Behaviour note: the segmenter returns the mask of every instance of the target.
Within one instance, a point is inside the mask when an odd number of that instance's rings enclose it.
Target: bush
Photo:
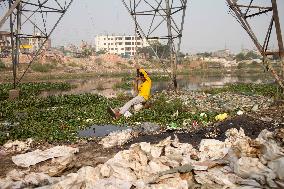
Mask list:
[[[37,72],[48,72],[56,67],[54,64],[45,64],[35,63],[31,66],[32,70],[33,70]]]
[[[0,60],[0,70],[2,70],[6,68],[6,66],[2,60]]]

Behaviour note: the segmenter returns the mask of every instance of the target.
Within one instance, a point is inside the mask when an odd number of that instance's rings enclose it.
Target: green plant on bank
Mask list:
[[[78,67],[78,65],[74,62],[69,62],[67,65],[71,67]]]
[[[226,92],[231,92],[241,94],[249,95],[253,95],[253,94],[266,96],[273,97],[279,97],[283,96],[281,93],[281,91],[278,85],[274,84],[248,84],[238,83],[236,84],[230,84],[221,88],[217,88],[205,90],[205,92],[213,94],[216,94]]]
[[[39,95],[42,91],[61,90],[68,90],[72,88],[71,84],[67,83],[20,83],[17,87],[20,91],[20,98],[23,99],[33,97]],[[9,95],[9,90],[13,89],[13,84],[9,83],[4,83],[6,84],[0,84],[0,101],[8,99]]]
[[[6,66],[2,60],[0,58],[0,71],[5,69],[6,67]]]
[[[120,107],[131,98],[123,94],[115,98],[110,99],[94,94],[71,95],[59,96],[52,96],[45,98],[39,98],[34,95],[27,95],[17,101],[10,101],[6,100],[0,101],[0,142],[1,144],[8,140],[23,139],[31,137],[37,140],[50,141],[48,142],[64,141],[62,142],[75,141],[78,139],[78,131],[86,129],[93,125],[105,125],[109,124],[134,126],[136,122],[153,122],[165,126],[172,125],[176,127],[183,127],[185,121],[188,121],[188,127],[192,127],[191,123],[197,121],[200,127],[203,123],[214,122],[215,116],[222,112],[198,112],[198,108],[194,112],[183,104],[181,100],[175,99],[169,99],[162,93],[154,96],[150,101],[150,108],[141,110],[129,118],[122,118],[117,120],[113,120],[106,110],[108,106],[115,107]],[[223,89],[217,89],[209,92],[219,93],[228,91],[233,92],[249,94],[253,93],[267,95],[273,95],[276,91],[271,85],[238,84],[228,86]],[[28,86],[25,90],[31,91]],[[202,117],[201,113],[207,115]],[[231,112],[226,112],[230,114]]]
[[[49,72],[51,70],[56,68],[56,65],[55,64],[45,63],[43,64],[35,62],[35,63],[32,64],[31,68],[33,71],[40,72]]]
[[[153,102],[151,108],[142,110],[128,119],[123,117],[118,120],[113,120],[107,112],[106,110],[108,106],[115,107],[120,107],[130,98],[128,97],[108,99],[99,95],[91,94],[82,94],[84,95],[52,96],[45,98],[40,98],[34,97],[23,99],[16,101],[0,101],[0,143],[3,143],[8,140],[23,139],[31,137],[37,140],[50,141],[48,142],[59,141],[74,141],[78,139],[77,135],[79,130],[83,130],[95,124],[98,125],[112,124],[117,125],[131,125],[137,122],[154,122],[163,125],[173,122],[180,127],[185,119],[198,119],[197,113],[193,115],[184,109],[181,101],[177,100],[167,102],[166,96],[158,96]],[[174,116],[177,111],[181,112]]]

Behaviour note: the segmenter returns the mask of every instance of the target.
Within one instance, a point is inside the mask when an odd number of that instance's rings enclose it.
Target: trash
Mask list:
[[[4,149],[7,151],[15,151],[19,152],[21,151],[25,151],[29,150],[33,141],[30,137],[29,140],[28,138],[25,142],[23,141],[17,141],[19,140],[13,141],[9,141],[3,145]]]
[[[206,113],[202,113],[201,112],[200,117],[207,117]]]
[[[61,179],[61,181],[47,188],[56,189],[68,189],[66,188],[79,189],[83,188],[87,189],[96,188],[95,186],[96,182],[100,177],[99,169],[88,166],[80,169],[77,173],[73,173],[69,174]]]
[[[195,175],[196,174],[194,178],[195,178],[198,183],[203,185],[208,184],[217,184],[220,186],[214,186],[213,188],[217,187],[218,188],[236,188],[237,185],[235,183],[233,178],[236,176],[232,173],[226,173],[226,171],[222,169],[224,168],[220,168],[216,167],[218,168],[214,168],[207,170],[209,171],[194,171]],[[219,187],[222,186],[224,187]]]
[[[209,94],[201,92],[195,91],[189,92],[179,92],[178,94],[171,92],[163,92],[163,95],[167,95],[165,96],[172,101],[181,100],[183,104],[189,109],[198,110],[202,112],[207,112],[209,111],[214,112],[218,112],[223,111],[230,112],[235,111],[240,109],[245,112],[251,111],[255,105],[258,105],[258,109],[266,109],[273,103],[273,99],[268,97],[256,95],[250,95],[238,94],[229,92],[225,92],[217,94]]]
[[[252,107],[252,111],[257,111],[259,109],[259,105],[257,104],[256,104]]]
[[[100,144],[102,144],[104,148],[109,148],[115,146],[120,146],[124,144],[135,136],[135,131],[134,131],[131,129],[125,129],[127,130],[120,131],[116,131],[111,133],[107,136],[103,138],[100,142]]]
[[[178,125],[176,123],[172,122],[171,122],[169,126],[167,128],[170,130],[174,130],[178,128]]]
[[[237,115],[243,115],[245,113],[243,111],[239,110],[237,113]]]
[[[134,112],[136,112],[140,111],[143,107],[143,105],[141,104],[138,104],[134,105],[133,109],[134,107]]]
[[[152,144],[145,142],[133,144],[126,150],[122,150],[104,163],[96,166],[95,168],[89,166],[83,167],[76,173],[71,173],[66,176],[56,177],[50,177],[42,173],[27,173],[30,171],[15,171],[8,173],[5,179],[0,179],[0,188],[24,188],[31,187],[37,184],[47,184],[41,188],[59,189],[63,188],[82,189],[100,188],[121,189],[129,189],[133,188],[150,189],[166,188],[174,189],[178,188],[183,189],[199,187],[200,188],[283,188],[284,184],[284,157],[282,144],[283,132],[281,129],[271,132],[264,130],[260,133],[257,139],[252,139],[246,136],[243,129],[232,128],[227,131],[225,142],[212,139],[204,139],[201,141],[199,151],[194,148],[191,144],[185,143],[180,143],[177,137],[173,139],[169,137],[161,141],[157,144]],[[124,139],[129,133],[118,133],[107,140],[116,140],[120,137]],[[68,162],[64,157],[54,159],[62,162]],[[115,141],[115,144],[120,143]]]
[[[139,124],[139,128],[143,129],[141,131],[141,132],[147,134],[153,134],[153,133],[158,131],[162,128],[157,124],[149,122],[146,122],[142,123],[140,126]]]
[[[213,139],[205,139],[201,140],[199,151],[200,151],[199,156],[199,157],[201,161],[210,160],[214,160],[223,158],[228,152],[229,148],[226,147],[226,143],[224,142]]]
[[[128,111],[127,110],[124,114],[124,117],[128,118],[132,116],[132,115],[133,114]]]
[[[198,122],[194,120],[193,122],[192,120],[192,127],[194,127],[194,128],[198,126]]]
[[[227,117],[228,119],[228,114],[226,113],[222,113],[224,114],[220,114],[215,117],[215,120],[218,121],[222,121],[226,119]]]
[[[270,169],[261,163],[259,159],[257,158],[246,157],[242,157],[234,163],[232,168],[237,175],[243,178],[248,179],[253,179],[260,183],[260,184],[264,184],[266,183],[270,186],[276,185],[273,180],[276,178],[276,174]]]
[[[18,171],[14,169],[8,173],[5,179],[0,179],[0,187],[1,189],[20,188],[30,188],[35,186],[48,185],[49,185],[59,181],[58,180],[60,179],[51,177],[43,173],[37,173],[33,172],[29,173],[29,171]]]
[[[51,163],[50,163],[47,165],[43,166],[39,168],[40,170],[41,171],[48,174],[50,176],[58,176],[67,169],[69,169],[73,167],[74,165],[75,155],[72,153],[69,154],[69,155],[52,159]]]
[[[65,146],[57,146],[50,149],[44,151],[38,150],[32,151],[34,152],[29,152],[25,154],[15,155],[17,156],[12,156],[12,160],[17,166],[24,167],[30,167],[28,166],[34,165],[40,162],[45,161],[49,159],[60,157],[68,156],[71,154],[77,153],[79,150],[78,148],[74,148]]]

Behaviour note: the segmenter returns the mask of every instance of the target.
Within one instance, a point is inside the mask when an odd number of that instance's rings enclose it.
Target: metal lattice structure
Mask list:
[[[277,4],[276,0],[271,0],[270,6],[263,6],[257,5],[258,1],[254,0],[248,0],[244,2],[237,0],[227,0],[230,10],[231,15],[235,17],[237,21],[238,21],[248,34],[252,40],[256,47],[263,57],[263,61],[268,70],[270,70],[272,74],[283,90],[284,88],[284,79],[283,75],[284,71],[284,50],[280,24]],[[259,39],[256,35],[250,23],[249,24],[249,19],[253,19],[254,17],[258,16],[269,13],[271,14],[271,20],[268,27],[264,41],[261,43]],[[282,62],[282,78],[271,65],[268,61],[267,56],[274,55],[279,56]],[[275,28],[278,44],[278,51],[269,51],[268,48],[270,41],[272,33],[273,28]]]
[[[71,5],[74,0],[0,0],[0,8],[5,9],[5,14],[1,17],[0,24],[0,29],[5,26],[8,26],[10,31],[11,36],[12,56],[13,68],[14,84],[15,88],[17,83],[19,83],[29,68],[36,58],[44,49],[44,47],[50,36],[59,23],[66,12]],[[32,39],[40,41],[39,45],[35,48],[34,48],[32,53],[28,57],[28,66],[22,75],[18,77],[16,72],[16,68],[20,61],[19,57],[25,46],[27,42],[23,42]]]
[[[187,0],[175,0],[177,1],[169,0],[122,0],[123,3],[132,17],[134,21],[137,32],[139,36],[147,39],[154,52],[156,56],[159,60],[163,67],[164,71],[168,72],[173,84],[174,88],[177,89],[176,72],[178,60],[179,62],[178,57],[180,50],[182,35],[187,4]],[[172,70],[171,74],[167,71],[166,64],[163,59],[163,57],[159,57],[153,46],[151,46],[150,40],[154,39],[165,40],[170,51],[170,62]]]

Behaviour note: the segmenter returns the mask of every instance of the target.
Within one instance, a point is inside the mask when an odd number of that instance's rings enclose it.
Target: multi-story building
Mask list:
[[[10,38],[11,40],[10,36],[11,38],[10,32],[2,31],[0,31],[0,53],[4,53],[5,52],[10,51],[11,47]]]
[[[28,44],[30,48],[30,52],[34,52],[38,51],[45,41],[46,39],[41,37],[39,33],[36,33],[34,38],[27,38],[29,39]],[[42,49],[45,50],[49,50],[51,47],[51,40],[49,39],[48,38]]]
[[[99,35],[95,37],[96,45],[96,51],[105,51],[110,54],[116,54],[129,57],[135,55],[138,48],[145,47],[149,46],[146,39],[142,39],[138,37],[127,35],[129,36],[118,36],[110,35],[112,36],[106,35]]]

